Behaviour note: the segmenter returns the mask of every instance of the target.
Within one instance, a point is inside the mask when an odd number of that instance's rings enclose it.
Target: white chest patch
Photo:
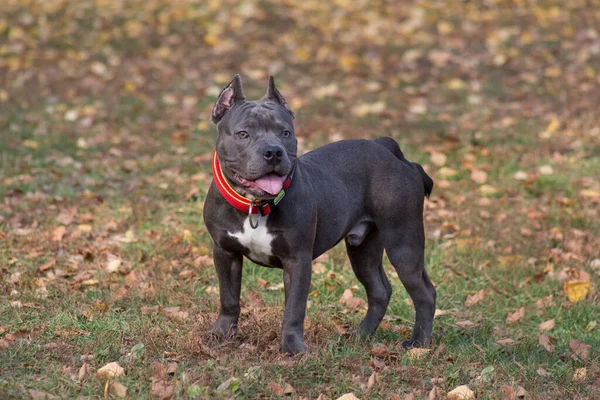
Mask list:
[[[249,257],[254,260],[261,262],[268,263],[269,257],[273,255],[271,244],[274,236],[268,232],[266,224],[268,216],[262,216],[258,226],[255,230],[250,225],[249,218],[246,218],[240,232],[228,232],[229,236],[236,238],[244,247],[248,248],[250,252]],[[254,215],[253,220],[254,221],[256,217]]]

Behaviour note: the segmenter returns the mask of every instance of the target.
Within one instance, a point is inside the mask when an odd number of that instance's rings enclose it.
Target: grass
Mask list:
[[[417,5],[369,7],[380,27],[366,27],[362,11],[349,4],[288,3],[289,10],[266,2],[250,1],[242,8],[226,0],[218,8],[199,2],[112,3],[86,1],[58,8],[54,2],[7,2],[0,11],[0,107],[0,398],[29,398],[33,389],[64,398],[116,398],[115,382],[126,386],[128,398],[279,398],[287,383],[293,387],[292,398],[336,398],[350,391],[362,399],[426,398],[435,387],[443,396],[459,385],[468,385],[480,399],[506,398],[506,390],[524,388],[531,399],[598,398],[600,370],[600,314],[598,252],[600,241],[598,166],[597,99],[591,93],[598,62],[585,56],[594,46],[585,40],[588,18],[598,10],[572,3],[555,10],[546,2],[514,9],[486,4],[485,14],[471,3],[451,2],[441,10],[432,0]],[[394,136],[409,159],[422,163],[437,183],[431,199],[426,201],[427,268],[439,294],[431,351],[419,359],[399,347],[412,328],[415,311],[387,259],[385,267],[395,291],[384,323],[372,338],[347,335],[365,314],[338,302],[346,289],[356,285],[354,297],[366,298],[353,274],[342,245],[335,246],[315,267],[305,330],[310,354],[292,360],[278,356],[284,297],[281,272],[245,262],[239,335],[223,344],[205,334],[218,312],[217,282],[210,254],[212,243],[202,221],[202,205],[211,177],[209,161],[217,134],[207,118],[217,93],[235,72],[242,72],[249,98],[261,97],[268,73],[275,70],[281,89],[298,116],[296,127],[303,152],[338,138]],[[592,290],[579,302],[568,301],[563,283],[589,275]],[[95,372],[109,362],[118,362],[127,373],[106,383]],[[539,343],[540,323],[553,319],[556,326],[546,333],[553,347],[550,352]],[[352,111],[377,100],[387,104],[382,113],[360,115]],[[592,346],[587,358],[573,354],[572,339]],[[507,315],[523,307],[525,316],[507,325]],[[482,289],[485,297],[469,307],[464,301]],[[487,172],[485,183],[471,180],[473,169]],[[335,84],[325,97],[315,96],[315,89]],[[429,156],[440,152],[448,157],[442,165]],[[421,50],[422,56],[402,58],[411,49]],[[112,259],[122,260],[114,272],[107,267]],[[581,49],[577,59],[567,56],[571,48]],[[218,387],[232,377],[238,378],[224,390]],[[331,15],[346,15],[343,20],[330,23]],[[552,67],[559,67],[564,75],[553,77]],[[368,382],[374,372],[379,378],[370,388]],[[264,21],[287,21],[272,26]],[[448,47],[449,57],[438,53]]]

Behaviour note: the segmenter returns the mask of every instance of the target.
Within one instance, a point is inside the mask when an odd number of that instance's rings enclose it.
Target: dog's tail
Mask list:
[[[411,162],[406,159],[397,142],[393,138],[389,137],[380,137],[373,140],[376,141],[375,142],[384,147],[394,154],[398,159],[406,164],[414,166],[419,172],[423,180],[424,186],[424,193],[427,198],[429,198],[433,189],[434,183],[432,179],[427,174],[424,170],[420,164]]]

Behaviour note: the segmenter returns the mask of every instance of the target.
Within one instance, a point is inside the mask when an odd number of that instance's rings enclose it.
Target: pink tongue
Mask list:
[[[278,175],[274,173],[269,174],[264,176],[260,178],[255,181],[256,186],[257,186],[264,191],[272,195],[276,195],[282,190],[285,177]]]

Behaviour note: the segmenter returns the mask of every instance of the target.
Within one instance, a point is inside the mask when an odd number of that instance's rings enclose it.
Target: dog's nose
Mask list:
[[[270,146],[266,146],[263,150],[263,156],[267,162],[280,161],[281,158],[283,154],[283,150],[280,146],[268,145]]]

